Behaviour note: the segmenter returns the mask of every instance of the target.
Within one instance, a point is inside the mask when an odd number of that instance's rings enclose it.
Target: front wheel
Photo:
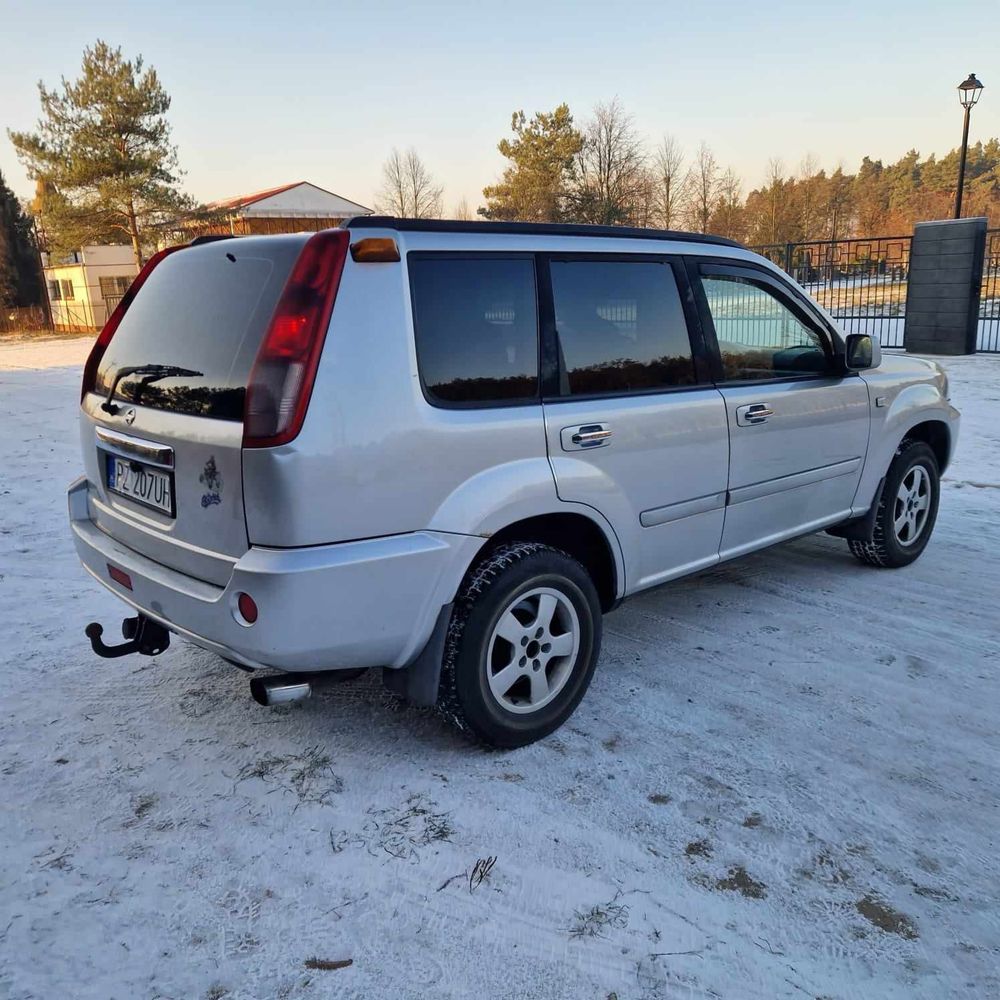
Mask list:
[[[500,546],[481,560],[468,576],[454,607],[446,642],[438,704],[447,718],[492,746],[506,748],[522,747],[551,733],[573,713],[588,688],[599,654],[601,638],[601,612],[595,585],[582,565],[564,552],[538,543],[521,542]]]
[[[918,558],[928,543],[936,521],[940,492],[939,466],[933,450],[924,442],[904,441],[889,468],[882,491],[870,539],[849,540],[850,551],[861,561],[877,567],[898,568],[909,564]]]

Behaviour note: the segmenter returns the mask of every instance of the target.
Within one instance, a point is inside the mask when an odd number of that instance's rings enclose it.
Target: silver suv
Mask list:
[[[70,486],[68,512],[84,568],[138,612],[123,622],[124,643],[107,645],[96,622],[86,629],[96,653],[160,653],[173,632],[255,673],[251,690],[264,703],[303,696],[318,672],[381,667],[386,686],[417,703],[432,704],[487,743],[512,748],[539,739],[563,723],[585,695],[599,655],[603,615],[632,594],[754,550],[821,529],[846,538],[854,554],[870,565],[904,567],[924,550],[935,524],[941,474],[954,448],[959,423],[943,372],[934,364],[903,356],[883,357],[868,335],[842,336],[832,318],[770,262],[725,239],[668,232],[578,226],[420,221],[368,216],[317,234],[201,240],[152,257],[97,340],[83,374],[81,426],[85,475]]]

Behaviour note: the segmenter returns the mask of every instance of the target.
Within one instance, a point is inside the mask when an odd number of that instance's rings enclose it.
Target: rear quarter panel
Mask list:
[[[406,268],[403,263],[355,263],[348,258],[303,430],[291,444],[272,449],[249,449],[244,452],[244,476],[248,533],[253,545],[306,546],[428,529],[465,533],[488,533],[495,520],[486,515],[503,499],[515,506],[532,462],[545,471],[542,487],[556,496],[547,466],[541,404],[483,409],[442,409],[430,405],[423,396],[417,370]],[[479,507],[479,520],[469,513]]]

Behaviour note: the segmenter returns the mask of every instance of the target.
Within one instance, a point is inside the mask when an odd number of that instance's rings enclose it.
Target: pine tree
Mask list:
[[[513,113],[511,125],[515,139],[502,139],[498,145],[499,152],[511,162],[498,182],[484,189],[485,207],[479,209],[479,213],[489,219],[532,221],[561,221],[565,218],[567,198],[572,177],[573,161],[583,146],[583,138],[575,126],[567,104],[562,104],[550,113],[537,112],[529,122],[522,110]]]
[[[194,208],[191,201],[178,191],[179,169],[166,115],[171,103],[154,69],[145,67],[142,57],[127,61],[120,50],[100,41],[84,51],[81,77],[72,83],[63,78],[57,91],[38,84],[43,114],[34,133],[8,132],[9,136],[31,177],[48,191],[44,221],[51,250],[70,251],[90,243],[131,243],[138,267],[143,263],[144,247],[153,242],[154,227]]]
[[[31,222],[0,172],[0,306],[15,307],[25,307],[41,304],[43,295],[43,286]]]

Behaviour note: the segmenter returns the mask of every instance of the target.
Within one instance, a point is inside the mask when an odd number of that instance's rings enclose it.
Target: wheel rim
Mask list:
[[[577,611],[568,597],[557,589],[543,587],[533,589],[517,596],[500,615],[490,637],[486,660],[487,678],[491,694],[505,710],[519,714],[534,713],[548,705],[562,690],[571,676],[579,654],[581,629]]]
[[[928,469],[920,463],[910,468],[900,483],[895,501],[893,515],[894,534],[899,544],[905,547],[912,545],[920,539],[926,526],[930,510],[932,482]]]

